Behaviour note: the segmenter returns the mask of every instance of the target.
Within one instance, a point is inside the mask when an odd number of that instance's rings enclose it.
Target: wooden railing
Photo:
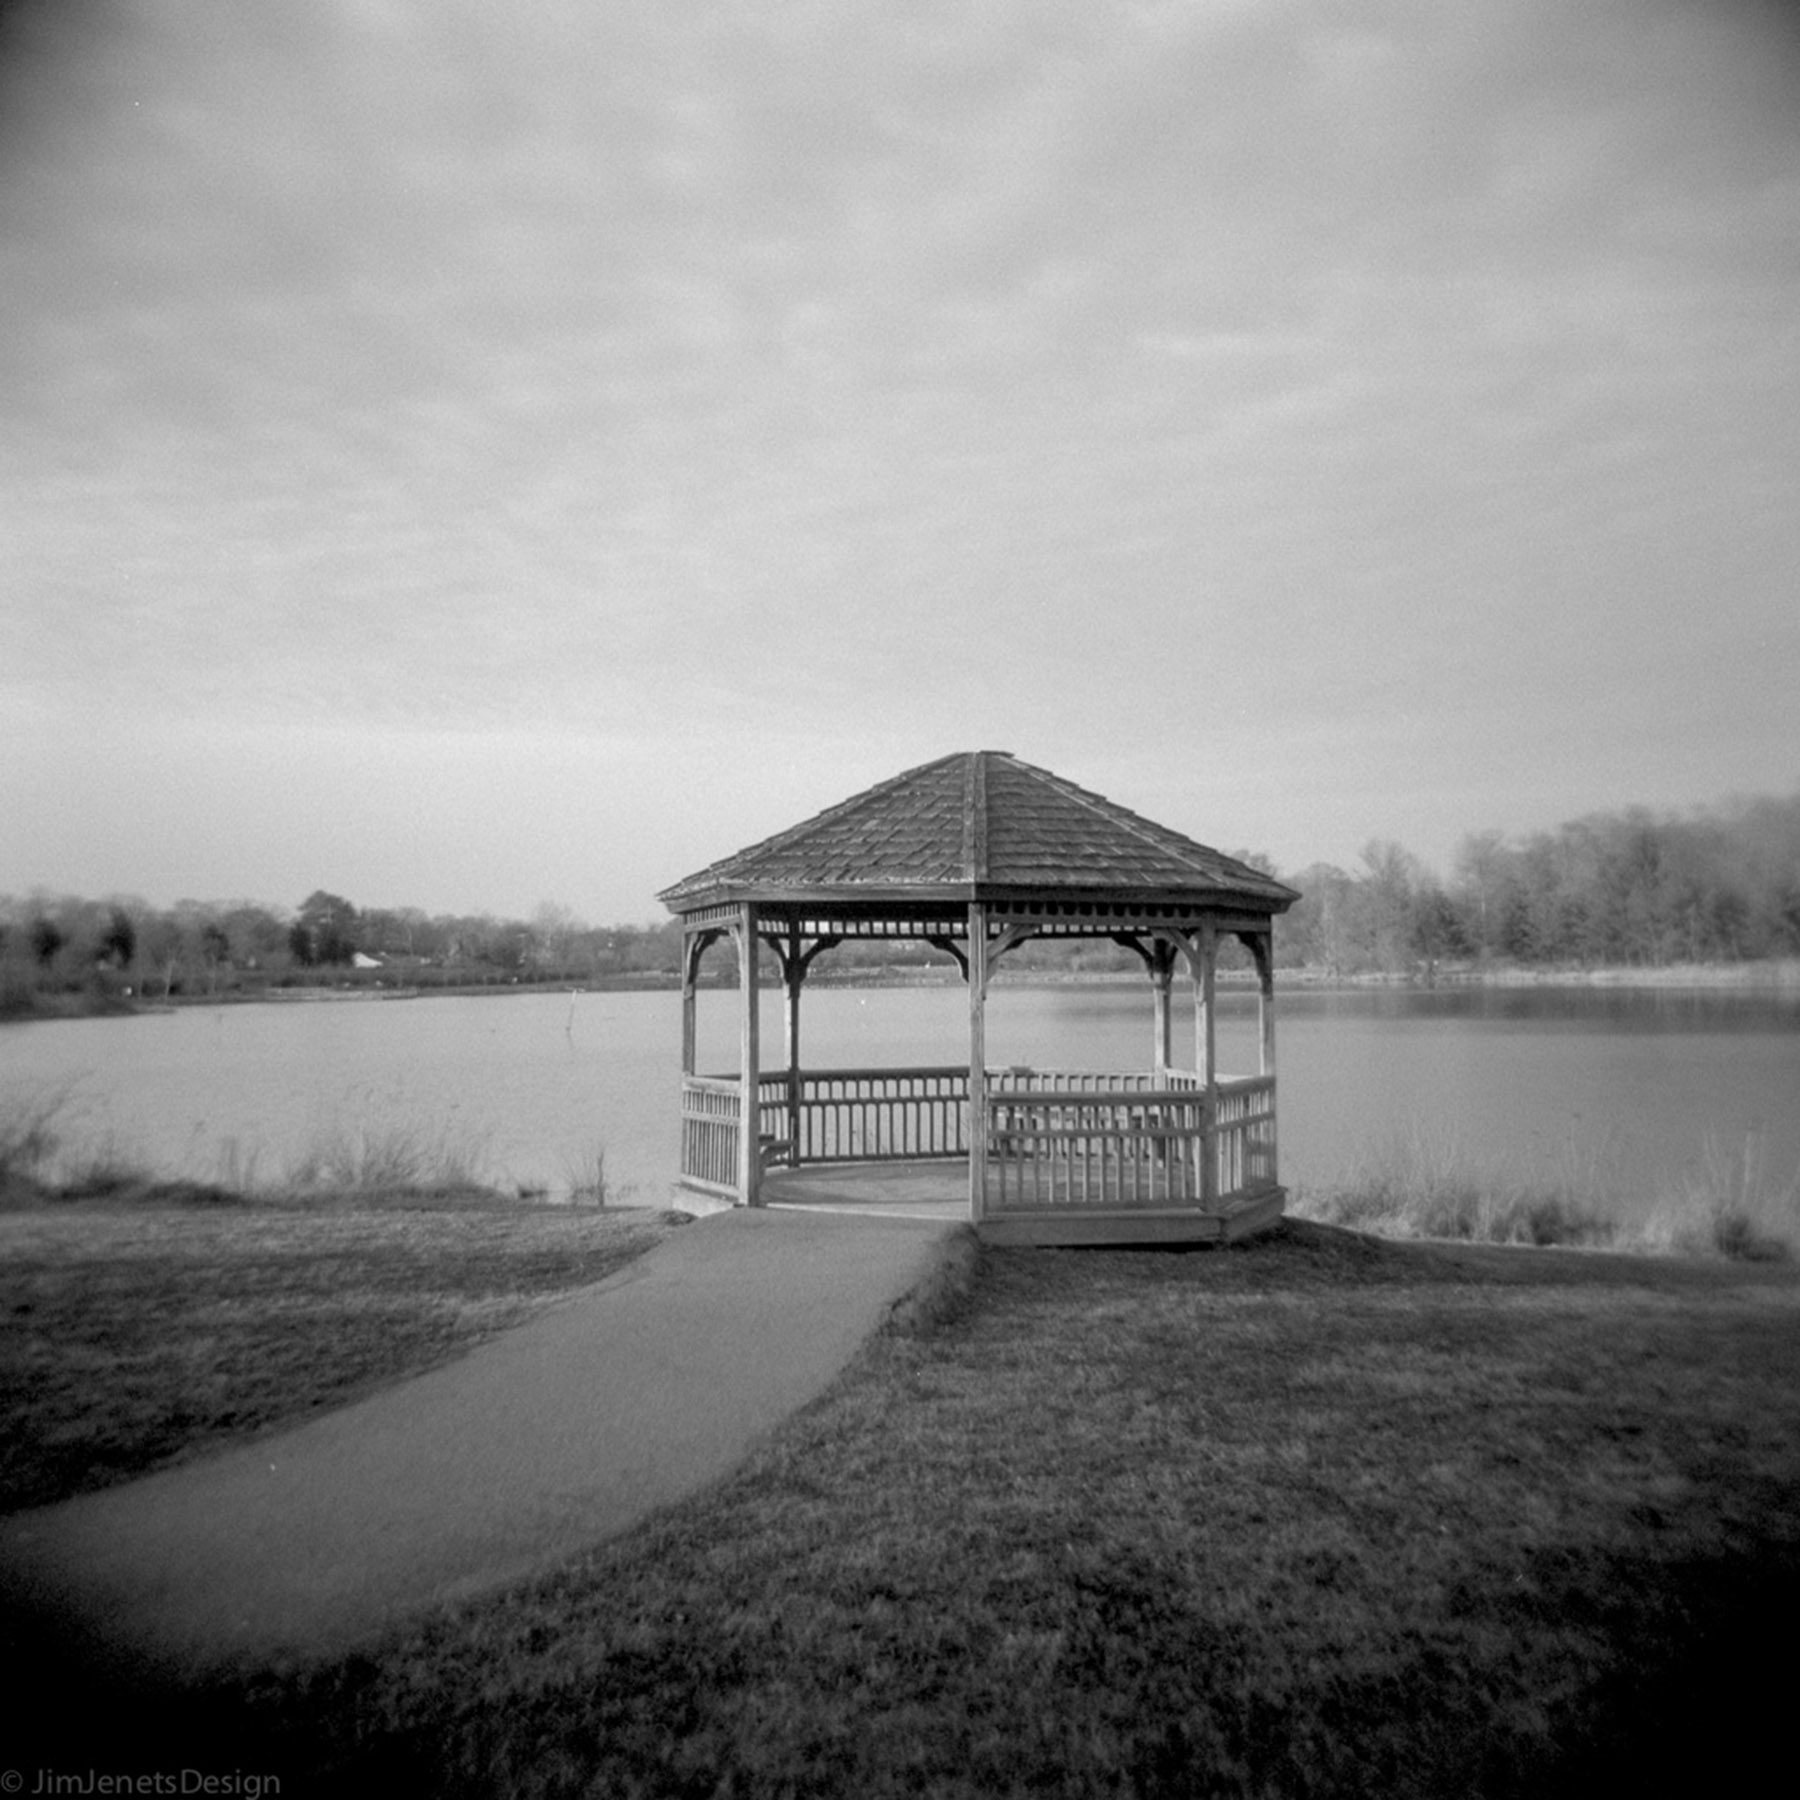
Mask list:
[[[1084,1078],[1080,1081],[1037,1075],[989,1096],[989,1211],[1059,1208],[1134,1208],[1232,1204],[1274,1184],[1274,1082],[1271,1076],[1219,1082],[1218,1113],[1211,1150],[1215,1178],[1209,1195],[1206,1180],[1208,1138],[1205,1090],[1193,1075],[1178,1072],[1162,1077]]]
[[[993,1212],[1061,1206],[1162,1206],[1192,1204],[1200,1199],[1205,1110],[1204,1093],[1170,1087],[1096,1088],[1040,1087],[1033,1084],[990,1098],[988,1207]]]
[[[725,1194],[736,1193],[738,1179],[738,1158],[741,1124],[739,1103],[740,1083],[736,1077],[682,1077],[680,1178],[685,1185]]]
[[[1205,1089],[1194,1072],[1096,1073],[1010,1068],[988,1072],[989,1210],[1194,1206],[1210,1198],[1223,1205],[1260,1193],[1276,1181],[1275,1085],[1272,1075],[1219,1081],[1216,1117],[1208,1134]],[[966,1157],[969,1149],[967,1069],[953,1067],[800,1072],[796,1097],[788,1071],[765,1072],[758,1082],[759,1131],[769,1160],[795,1165]],[[681,1177],[689,1185],[723,1193],[736,1192],[740,1123],[738,1078],[688,1076],[683,1081]],[[1211,1196],[1205,1179],[1208,1137],[1213,1145]]]
[[[797,1117],[790,1112],[788,1072],[779,1071],[763,1075],[759,1092],[763,1135],[789,1146],[785,1159],[800,1165],[823,1162],[910,1160],[967,1156],[967,1067],[800,1072]]]
[[[1277,1184],[1275,1078],[1271,1075],[1219,1082],[1217,1092],[1216,1147],[1218,1193],[1226,1199],[1255,1194]]]
[[[1044,1070],[1017,1066],[988,1072],[990,1094],[1058,1092],[1085,1094],[1143,1093],[1161,1090],[1197,1091],[1204,1085],[1194,1071],[1172,1070],[1157,1072],[1099,1072]]]

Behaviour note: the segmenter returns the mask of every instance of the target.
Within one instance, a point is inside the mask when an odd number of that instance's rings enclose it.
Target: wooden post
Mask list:
[[[1259,1074],[1272,1077],[1275,1072],[1275,1022],[1272,932],[1258,933],[1250,942],[1258,973],[1258,1014],[1260,1047]]]
[[[786,1133],[790,1149],[789,1162],[797,1167],[800,1155],[802,1084],[800,1065],[800,1000],[807,964],[801,953],[799,924],[795,920],[789,928],[784,966],[786,995],[785,1034],[787,1065]]]
[[[988,976],[988,949],[986,907],[976,901],[969,907],[968,978],[970,1008],[968,1110],[970,1218],[977,1226],[985,1216],[987,1192],[988,1137],[987,1130],[987,1085],[985,1063],[985,993]]]
[[[1201,926],[1194,934],[1193,951],[1189,959],[1193,983],[1195,1018],[1195,1069],[1203,1084],[1209,1088],[1213,1085],[1216,1047],[1215,995],[1216,931],[1211,924]]]
[[[698,967],[708,938],[697,932],[686,932],[683,937],[682,956],[682,1023],[681,1068],[683,1076],[693,1076],[697,1071],[697,1032],[696,999]]]
[[[1251,939],[1251,947],[1257,968],[1260,1053],[1259,1073],[1272,1080],[1275,1074],[1275,1019],[1273,963],[1273,927]],[[1278,1110],[1275,1095],[1271,1092],[1269,1103],[1271,1116],[1268,1128],[1268,1177],[1271,1182],[1278,1181]]]
[[[1218,1188],[1217,1148],[1217,1084],[1215,978],[1217,938],[1215,926],[1206,922],[1199,930],[1200,964],[1196,986],[1197,1070],[1204,1083],[1201,1185],[1203,1206],[1210,1208],[1217,1204]]]
[[[1175,952],[1166,939],[1159,937],[1152,941],[1148,960],[1150,977],[1153,985],[1154,1025],[1153,1065],[1159,1084],[1165,1085],[1173,1064],[1172,1011],[1171,1007],[1172,981]]]
[[[740,1019],[740,1131],[737,1178],[739,1203],[746,1206],[760,1205],[761,1146],[760,1139],[759,997],[757,981],[758,943],[755,905],[744,902],[733,934],[739,951]]]

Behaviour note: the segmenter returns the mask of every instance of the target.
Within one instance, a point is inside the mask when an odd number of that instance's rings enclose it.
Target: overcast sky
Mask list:
[[[322,885],[364,904],[525,914],[549,898],[601,923],[656,917],[659,886],[888,775],[951,750],[1005,748],[1218,847],[1264,850],[1287,872],[1394,837],[1447,873],[1466,831],[1522,832],[1636,802],[1662,809],[1800,786],[1800,37],[1788,8],[1696,0],[997,0],[710,4],[581,0],[71,0],[10,11],[0,83],[0,888],[295,902]]]

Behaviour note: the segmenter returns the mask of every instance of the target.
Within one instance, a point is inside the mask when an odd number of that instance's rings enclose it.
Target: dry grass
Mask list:
[[[1746,1260],[1785,1260],[1800,1244],[1800,1171],[1783,1182],[1768,1169],[1761,1135],[1749,1135],[1732,1151],[1715,1134],[1708,1134],[1697,1171],[1684,1178],[1676,1193],[1654,1207],[1642,1232],[1646,1246],[1690,1254],[1716,1253]]]
[[[52,1085],[10,1095],[0,1107],[0,1202],[35,1194],[43,1170],[59,1149],[70,1097],[67,1085]]]
[[[344,1195],[399,1192],[428,1196],[454,1196],[493,1187],[484,1147],[474,1136],[401,1125],[372,1126],[366,1123],[325,1133],[270,1184],[276,1192],[301,1195],[320,1194]]]
[[[261,1149],[232,1138],[223,1144],[212,1180],[202,1181],[161,1171],[126,1145],[81,1131],[82,1098],[75,1083],[16,1091],[0,1098],[0,1204],[35,1204],[54,1199],[125,1198],[199,1192],[264,1201],[409,1198],[498,1198],[508,1185],[492,1170],[484,1141],[471,1131],[362,1119],[326,1126],[281,1166],[266,1165]],[[512,1186],[524,1198],[541,1198],[545,1192]]]
[[[616,1181],[608,1171],[606,1145],[600,1144],[585,1156],[571,1161],[565,1169],[565,1188],[569,1202],[574,1205],[602,1208],[624,1204],[632,1197],[633,1185]]]
[[[1782,1181],[1767,1167],[1761,1134],[1750,1133],[1734,1151],[1712,1134],[1705,1139],[1699,1164],[1647,1207],[1625,1208],[1620,1203],[1621,1184],[1604,1147],[1566,1148],[1556,1168],[1516,1176],[1477,1174],[1454,1133],[1414,1126],[1391,1135],[1366,1151],[1338,1182],[1293,1196],[1292,1215],[1390,1237],[1447,1239],[1481,1243],[1578,1246],[1770,1261],[1786,1260],[1800,1245],[1800,1171]]]
[[[162,1184],[100,1202],[42,1204],[0,1211],[0,1421],[8,1452],[0,1471],[0,1510],[39,1504],[104,1485],[346,1400],[435,1363],[527,1315],[551,1295],[600,1279],[659,1239],[669,1227],[664,1217],[643,1211],[602,1216],[473,1196],[452,1203],[411,1194],[307,1204],[245,1203],[222,1191]]]
[[[1476,1176],[1461,1145],[1451,1133],[1418,1127],[1395,1132],[1364,1150],[1342,1177],[1328,1186],[1296,1193],[1288,1209],[1296,1216],[1395,1238],[1428,1238],[1515,1245],[1611,1245],[1617,1240],[1620,1225],[1609,1203],[1602,1179],[1591,1165],[1570,1164],[1546,1177],[1503,1179]]]
[[[193,1703],[182,1730],[226,1732],[303,1791],[548,1794],[1530,1796],[1746,1789],[1785,1728],[1787,1671],[1778,1654],[1800,1597],[1800,1281],[1786,1268],[1383,1242],[1293,1225],[1251,1248],[1201,1253],[988,1252],[968,1296],[922,1337],[880,1339],[840,1385],[730,1481],[539,1582],[424,1623],[355,1658]]]

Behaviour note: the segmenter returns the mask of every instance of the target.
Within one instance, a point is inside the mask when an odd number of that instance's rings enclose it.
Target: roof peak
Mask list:
[[[941,902],[1021,895],[1208,898],[1268,912],[1284,910],[1295,897],[1293,890],[1240,862],[1003,750],[952,752],[915,766],[687,877],[658,896],[677,913],[733,899],[836,901],[925,898]]]

